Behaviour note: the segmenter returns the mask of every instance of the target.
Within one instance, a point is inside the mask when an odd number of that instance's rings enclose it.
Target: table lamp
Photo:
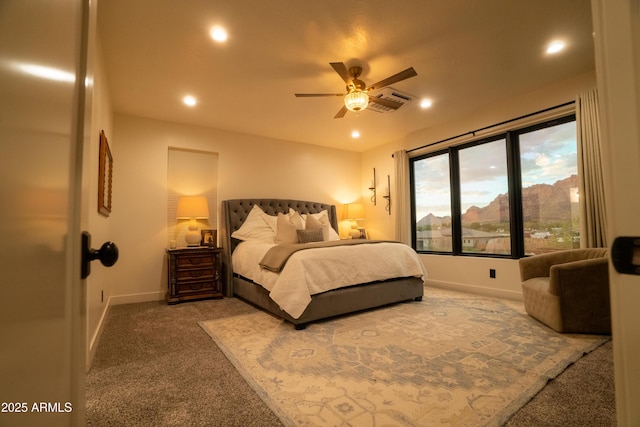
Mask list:
[[[197,221],[199,219],[209,219],[209,212],[207,199],[203,196],[183,196],[179,198],[177,207],[176,216],[177,219],[189,219],[188,233],[184,236],[188,246],[199,246],[201,238]]]
[[[349,233],[352,239],[356,239],[360,237],[360,230],[358,230],[358,226],[357,221],[364,219],[364,208],[363,204],[359,203],[353,203],[351,204],[347,204],[344,206],[343,215],[344,219],[351,221],[351,229]]]

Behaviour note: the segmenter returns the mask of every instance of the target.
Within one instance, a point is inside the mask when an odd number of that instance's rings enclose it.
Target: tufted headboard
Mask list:
[[[231,234],[242,226],[254,204],[257,204],[266,213],[270,215],[277,215],[277,213],[288,213],[290,208],[294,209],[302,214],[312,214],[327,210],[329,215],[329,220],[334,229],[338,232],[338,223],[335,205],[316,202],[282,199],[234,199],[222,201],[221,206],[220,241],[223,252],[222,262],[223,266],[224,294],[228,297],[233,296],[233,273],[231,265],[231,254],[239,242],[235,239],[231,238]]]

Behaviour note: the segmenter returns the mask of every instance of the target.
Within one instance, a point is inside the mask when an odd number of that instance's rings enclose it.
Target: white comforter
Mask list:
[[[232,263],[234,272],[259,284],[270,292],[270,297],[285,311],[294,318],[299,318],[311,300],[311,295],[346,286],[400,277],[419,277],[426,278],[427,274],[422,263],[414,250],[404,244],[384,242],[372,244],[309,249],[296,252],[289,259],[284,269],[279,274],[259,267],[259,263],[265,254],[274,244],[254,241],[246,241],[239,244],[232,255]]]

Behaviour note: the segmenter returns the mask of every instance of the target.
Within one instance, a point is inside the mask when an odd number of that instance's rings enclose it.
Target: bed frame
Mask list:
[[[221,201],[222,216],[221,223],[222,269],[225,297],[238,297],[294,324],[296,329],[304,329],[308,323],[326,318],[409,300],[421,300],[424,292],[423,279],[414,277],[402,278],[356,285],[313,295],[310,304],[298,319],[294,319],[273,302],[263,287],[233,273],[231,262],[231,255],[239,241],[231,237],[232,233],[241,227],[255,203],[271,216],[280,212],[288,213],[291,208],[303,214],[311,214],[328,210],[330,223],[337,232],[338,224],[335,205],[306,201],[279,199],[236,199]]]

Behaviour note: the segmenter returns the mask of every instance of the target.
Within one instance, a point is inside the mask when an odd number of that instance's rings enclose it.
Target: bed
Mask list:
[[[250,274],[234,272],[234,263],[240,265],[239,256],[240,252],[252,253],[247,248],[255,247],[261,249],[262,242],[254,242],[254,236],[237,238],[255,219],[259,212],[266,214],[265,220],[273,229],[278,213],[282,214],[278,221],[284,216],[298,214],[310,221],[310,217],[329,222],[324,227],[324,240],[337,240],[338,222],[335,205],[305,201],[281,199],[236,199],[223,201],[221,205],[221,215],[220,234],[222,250],[222,272],[224,280],[224,293],[226,297],[238,297],[263,309],[293,324],[296,329],[304,329],[308,323],[331,317],[410,300],[421,300],[424,292],[424,280],[426,273],[422,264],[413,250],[397,242],[360,242],[338,241],[334,244],[345,247],[331,249],[336,251],[357,250],[361,251],[386,250],[392,251],[388,247],[401,247],[407,264],[413,263],[411,258],[415,258],[419,267],[412,264],[408,268],[409,274],[382,280],[367,280],[369,270],[359,273],[356,265],[350,265],[357,278],[364,277],[364,282],[348,283],[336,289],[322,290],[314,289],[307,292],[308,302],[290,309],[280,300],[275,301],[271,296],[277,292],[273,289],[269,290],[252,279]],[[283,270],[279,271],[262,268],[260,272],[254,273],[261,276],[268,275],[281,279],[287,269],[293,269],[294,260],[303,259],[308,263],[314,251],[328,251],[324,248],[306,249],[290,254]],[[308,243],[308,245],[323,245],[327,242]],[[290,282],[297,286],[305,280]],[[331,239],[327,239],[328,227]],[[380,245],[388,245],[387,249]],[[241,267],[236,265],[236,271]]]

